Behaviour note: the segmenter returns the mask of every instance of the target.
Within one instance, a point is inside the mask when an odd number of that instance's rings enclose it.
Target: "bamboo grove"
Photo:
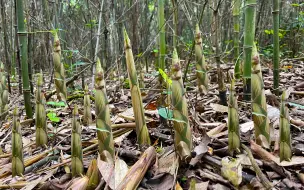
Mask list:
[[[232,42],[233,46],[233,73],[225,75],[223,71],[220,51],[218,10],[221,1],[213,4],[213,16],[216,22],[215,27],[215,39],[212,39],[214,63],[216,63],[217,83],[216,90],[217,99],[228,111],[227,127],[228,133],[228,151],[231,156],[235,156],[245,149],[241,143],[239,110],[240,102],[245,103],[250,112],[250,116],[254,127],[254,139],[256,143],[266,149],[271,149],[271,136],[272,126],[268,117],[266,97],[260,55],[255,41],[257,0],[250,0],[232,0],[233,30]],[[71,175],[76,178],[84,189],[95,189],[100,182],[99,166],[98,162],[102,161],[113,167],[117,158],[116,145],[113,140],[117,135],[118,131],[114,129],[111,120],[111,113],[107,91],[105,63],[106,57],[103,57],[102,62],[96,56],[96,62],[91,61],[89,67],[95,67],[95,73],[92,73],[94,81],[92,86],[86,85],[81,94],[83,109],[79,109],[77,104],[68,105],[68,81],[66,77],[65,58],[60,36],[60,32],[46,31],[53,34],[53,48],[51,53],[54,70],[53,82],[58,101],[66,102],[65,110],[69,110],[71,144],[70,157]],[[180,162],[188,164],[193,155],[194,147],[192,119],[188,111],[187,88],[189,83],[183,80],[183,72],[185,67],[177,54],[184,51],[178,49],[177,17],[178,11],[174,12],[174,20],[175,27],[173,32],[172,49],[166,42],[166,27],[165,0],[157,0],[157,6],[158,16],[157,21],[159,34],[158,39],[159,54],[154,57],[161,87],[160,94],[163,98],[166,91],[167,101],[162,102],[162,107],[173,113],[171,117],[165,118],[165,122],[172,128],[174,150],[177,154]],[[138,44],[132,45],[126,29],[122,28],[123,37],[120,43],[124,64],[122,68],[127,75],[133,113],[135,124],[136,141],[143,153],[134,166],[130,168],[125,176],[117,186],[117,189],[136,189],[139,185],[149,167],[157,157],[156,151],[148,127],[143,100],[142,90],[146,88],[145,83],[145,75],[143,71],[137,72],[137,60],[142,58],[138,55],[133,54],[134,46],[139,46]],[[22,0],[16,0],[18,12],[17,19],[18,23],[17,30],[18,39],[20,44],[20,63],[22,70],[22,84],[26,119],[34,119],[35,125],[35,146],[47,151],[50,144],[50,138],[54,132],[49,131],[47,125],[48,121],[44,88],[44,77],[42,71],[36,74],[35,106],[32,106],[28,65],[28,50],[27,42],[28,34],[24,14],[24,5]],[[289,110],[286,105],[290,92],[280,89],[279,82],[279,56],[280,52],[279,23],[279,0],[273,0],[273,82],[273,90],[277,96],[282,92],[281,97],[279,131],[279,151],[280,161],[291,161],[292,153]],[[201,30],[204,26],[197,23],[193,29],[193,53],[195,66],[194,73],[196,84],[195,93],[203,99],[208,96],[212,79],[211,73],[213,66],[205,58],[204,40]],[[25,168],[22,135],[22,129],[19,118],[23,116],[16,106],[13,111],[11,141],[12,147],[11,158],[12,162],[10,174],[14,176],[24,176]],[[96,133],[94,132],[98,146],[98,158],[91,161],[87,171],[85,169],[82,138],[83,128],[89,128],[96,123]],[[9,94],[7,86],[7,77],[10,73],[5,72],[4,64],[0,61],[0,116],[1,122],[9,118]],[[226,85],[223,81],[230,82],[228,100],[226,96]],[[244,14],[244,23],[240,22],[240,17],[242,10]],[[173,1],[173,7],[178,8],[178,1]],[[243,24],[244,32],[241,36],[241,24]],[[239,93],[239,86],[242,86],[243,93]],[[167,89],[164,88],[163,82],[167,82]],[[32,107],[35,108],[34,117]],[[166,61],[167,57],[172,62]],[[94,101],[94,105],[90,104]]]

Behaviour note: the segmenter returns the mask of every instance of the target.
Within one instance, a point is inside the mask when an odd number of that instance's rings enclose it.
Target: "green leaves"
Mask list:
[[[172,119],[173,118],[173,114],[172,110],[170,110],[167,108],[161,108],[159,109],[158,110],[158,114],[162,117],[166,119]]]
[[[48,105],[55,107],[65,107],[66,106],[65,102],[61,101],[59,102],[49,101],[51,102],[47,102],[47,106]]]
[[[164,71],[160,68],[159,67],[159,72],[162,77],[167,84],[171,85],[172,83],[172,81]]]
[[[53,122],[58,123],[60,120],[59,116],[58,118],[55,112],[49,112],[47,115],[48,118]]]

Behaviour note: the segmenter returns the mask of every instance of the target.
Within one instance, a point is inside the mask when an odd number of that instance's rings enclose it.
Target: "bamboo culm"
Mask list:
[[[234,72],[235,79],[240,79],[241,75],[241,62],[239,58],[240,53],[239,44],[240,23],[239,19],[240,11],[240,7],[241,3],[240,0],[234,0],[232,1],[233,5],[233,14],[234,32],[234,37],[233,41],[234,45],[233,50],[234,48],[234,61],[235,65]]]
[[[251,87],[250,88],[251,83],[251,65],[252,49],[254,44],[255,28],[256,8],[256,0],[245,0],[245,17],[244,38],[244,62],[243,71],[244,89],[243,87],[244,93],[244,100],[249,101],[250,99],[251,91],[250,93]]]
[[[18,29],[19,43],[20,41],[21,59],[22,77],[23,91],[25,107],[26,114],[28,118],[32,118],[33,115],[32,110],[31,100],[30,87],[29,79],[28,64],[28,53],[27,46],[28,48],[27,39],[27,34],[24,20],[23,1],[25,0],[18,0],[16,1],[17,3]]]
[[[273,37],[273,71],[274,91],[277,96],[279,92],[279,56],[280,52],[279,37],[279,22],[280,16],[279,11],[280,13],[280,6],[279,8],[280,2],[280,0],[273,0],[273,32],[274,30]]]
[[[102,160],[109,163],[114,163],[114,145],[113,136],[111,128],[110,113],[109,108],[109,104],[106,93],[105,87],[104,72],[101,66],[100,60],[98,58],[96,64],[95,83],[95,87],[96,91],[95,96],[96,118],[96,122],[97,134],[99,145],[99,152],[101,160]]]

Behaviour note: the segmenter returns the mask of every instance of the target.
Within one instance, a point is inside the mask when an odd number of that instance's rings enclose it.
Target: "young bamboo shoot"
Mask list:
[[[188,119],[188,114],[187,101],[185,95],[185,90],[183,84],[181,68],[179,59],[175,48],[173,52],[172,63],[172,87],[171,85],[172,92],[172,96],[173,116],[174,120],[173,121],[173,127],[175,131],[174,142],[175,140],[175,145],[177,152],[182,160],[185,159],[191,155],[192,145],[192,134]]]
[[[253,44],[252,55],[252,60],[251,87],[252,109],[252,115],[254,123],[255,132],[255,136],[257,144],[261,145],[266,148],[269,148],[270,138],[270,132],[269,119],[267,116],[267,108],[265,92],[264,88],[264,84],[262,75],[259,55],[255,44]]]
[[[132,103],[134,114],[136,125],[137,140],[140,145],[150,145],[150,139],[145,119],[141,94],[137,77],[134,60],[132,51],[131,46],[130,40],[126,31],[125,29],[124,31],[124,44],[125,48],[126,60],[129,78],[130,84]]]
[[[19,120],[17,107],[15,107],[13,114],[13,118],[12,137],[12,176],[22,176],[24,171],[23,149],[23,148],[20,122]]]
[[[101,66],[100,60],[97,58],[96,66],[95,83],[95,87],[96,91],[95,96],[96,118],[96,123],[97,133],[99,144],[99,152],[101,160],[106,161],[104,162],[114,163],[114,147],[113,136],[111,128],[110,114],[107,96],[106,93],[105,87],[104,72]]]
[[[287,93],[284,91],[281,98],[280,117],[280,161],[282,161],[287,160],[285,161],[290,161],[292,156],[291,145],[290,125],[289,114],[288,109],[285,104],[288,97]]]
[[[37,82],[36,101],[36,110],[35,114],[36,114],[35,118],[36,132],[36,144],[37,148],[39,146],[47,145],[48,140],[47,135],[47,123],[46,118],[45,103],[45,99],[44,95],[42,91],[43,81],[43,77],[42,73],[39,73],[37,77]]]
[[[4,70],[4,66],[2,62],[0,60],[0,115],[1,115],[4,114],[1,118],[0,119],[0,120],[4,120],[5,116],[6,116],[5,112],[7,111],[8,107],[8,95],[9,93],[7,89],[6,76]]]
[[[86,84],[84,91],[84,115],[82,121],[83,119],[83,124],[87,126],[91,124],[92,121],[91,106],[90,94],[89,93],[88,87]]]
[[[58,37],[57,33],[55,33],[54,38],[54,47],[53,58],[54,68],[54,72],[55,80],[54,78],[56,90],[58,99],[61,100],[65,101],[67,97],[67,91],[65,79],[65,70],[63,65],[61,62],[61,50],[60,41]]]
[[[195,46],[196,64],[196,71],[198,87],[200,93],[206,94],[208,90],[208,84],[209,82],[207,72],[207,66],[203,52],[203,48],[202,43],[201,33],[199,29],[199,25],[197,23],[196,27]]]
[[[83,173],[83,155],[82,151],[81,132],[81,126],[79,122],[79,117],[77,105],[76,104],[73,111],[72,128],[72,138],[71,145],[72,157],[71,155],[72,161],[72,176],[81,176]]]
[[[240,140],[239,121],[238,106],[235,91],[234,79],[232,79],[231,83],[229,99],[228,107],[229,105],[228,114],[228,146],[229,152],[233,154],[234,150],[235,151],[239,152],[240,146]]]

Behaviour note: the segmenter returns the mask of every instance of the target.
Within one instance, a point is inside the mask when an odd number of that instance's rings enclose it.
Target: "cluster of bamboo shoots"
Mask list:
[[[8,92],[6,82],[6,76],[4,70],[4,65],[0,60],[0,114],[2,117],[1,119],[3,119],[8,108]]]

